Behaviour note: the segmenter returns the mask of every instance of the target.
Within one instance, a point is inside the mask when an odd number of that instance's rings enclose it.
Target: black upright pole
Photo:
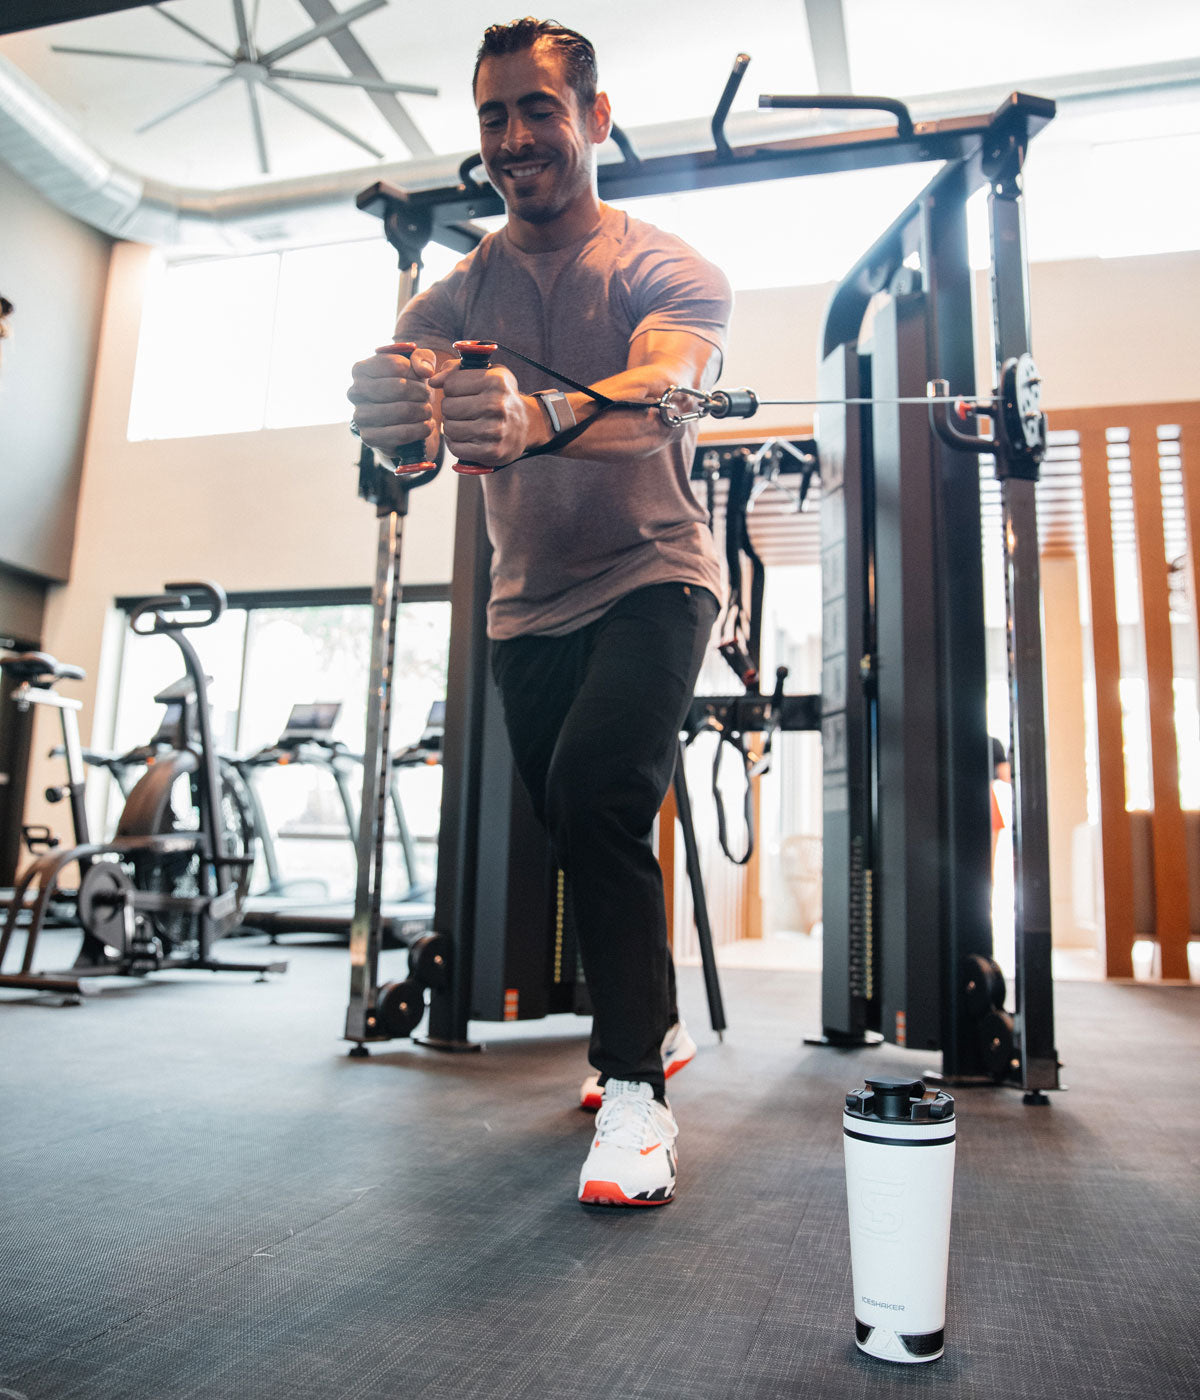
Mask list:
[[[1015,1045],[1020,1082],[1030,1102],[1044,1102],[1041,1090],[1058,1088],[1058,1062],[1054,1036],[1046,756],[1040,578],[1036,502],[1037,460],[1022,460],[1002,450],[996,456],[1003,511],[1013,793],[1016,983]],[[1002,384],[1005,365],[1030,351],[1028,288],[1020,178],[1026,140],[1011,135],[995,142],[985,153],[985,169],[991,180],[989,208],[992,249],[992,296],[997,379]]]
[[[483,735],[487,678],[486,600],[490,584],[490,551],[487,547],[482,490],[480,481],[465,476],[458,480],[452,591],[452,616],[443,753],[443,792],[439,833],[434,928],[449,940],[452,951],[448,986],[431,991],[428,1042],[439,1049],[466,1048],[472,996],[477,915]]]
[[[942,878],[941,1040],[944,1076],[952,1080],[986,1073],[976,1024],[967,1007],[968,958],[992,954],[989,789],[990,763],[986,711],[986,635],[981,554],[982,541],[978,457],[956,449],[932,434],[937,605],[940,616],[938,701],[942,764],[939,795]],[[968,255],[965,205],[969,194],[967,165],[961,161],[923,205],[921,232],[927,294],[928,362],[954,395],[975,394],[972,279]]]
[[[712,1029],[720,1035],[726,1027],[726,1023],[705,892],[686,776],[684,747],[681,740],[678,745],[673,787],[680,824],[683,833],[687,874],[689,879]]]

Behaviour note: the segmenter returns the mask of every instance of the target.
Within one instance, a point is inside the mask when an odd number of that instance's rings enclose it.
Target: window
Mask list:
[[[345,396],[351,364],[389,337],[394,324],[399,278],[396,253],[384,239],[373,237],[365,241],[275,253],[158,265],[147,289],[135,373],[128,431],[129,440],[184,437],[349,421],[351,410]]]

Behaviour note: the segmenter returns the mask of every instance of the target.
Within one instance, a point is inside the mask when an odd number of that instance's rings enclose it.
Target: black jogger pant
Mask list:
[[[664,1086],[659,1044],[674,1017],[674,971],[668,948],[662,877],[651,843],[652,824],[673,778],[679,736],[719,606],[711,593],[695,585],[668,583],[641,588],[625,596],[594,622],[562,637],[528,636],[493,643],[492,667],[501,695],[515,763],[563,871],[594,1014],[590,1061],[602,1076],[649,1082],[660,1096]]]

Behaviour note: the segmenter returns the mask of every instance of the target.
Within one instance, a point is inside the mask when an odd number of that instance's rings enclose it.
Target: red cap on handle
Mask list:
[[[498,348],[495,342],[472,340],[461,340],[453,343],[452,349],[459,354],[463,368],[489,368],[490,358]]]

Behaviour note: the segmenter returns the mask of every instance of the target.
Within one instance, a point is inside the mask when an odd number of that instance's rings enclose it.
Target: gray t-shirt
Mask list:
[[[693,423],[654,453],[615,464],[543,454],[483,479],[488,532],[494,550],[487,630],[497,640],[526,634],[561,635],[588,624],[630,590],[663,582],[695,583],[721,596],[721,568],[705,515],[688,482],[698,427]],[[587,385],[623,371],[633,338],[653,330],[686,330],[723,350],[732,299],[727,279],[682,240],[605,205],[599,223],[586,238],[566,248],[542,254],[522,253],[502,229],[490,235],[448,275],[409,303],[399,317],[397,337],[445,350],[457,339],[495,339]],[[493,361],[512,370],[523,393],[565,386],[499,351]],[[576,442],[586,449],[586,432]]]

